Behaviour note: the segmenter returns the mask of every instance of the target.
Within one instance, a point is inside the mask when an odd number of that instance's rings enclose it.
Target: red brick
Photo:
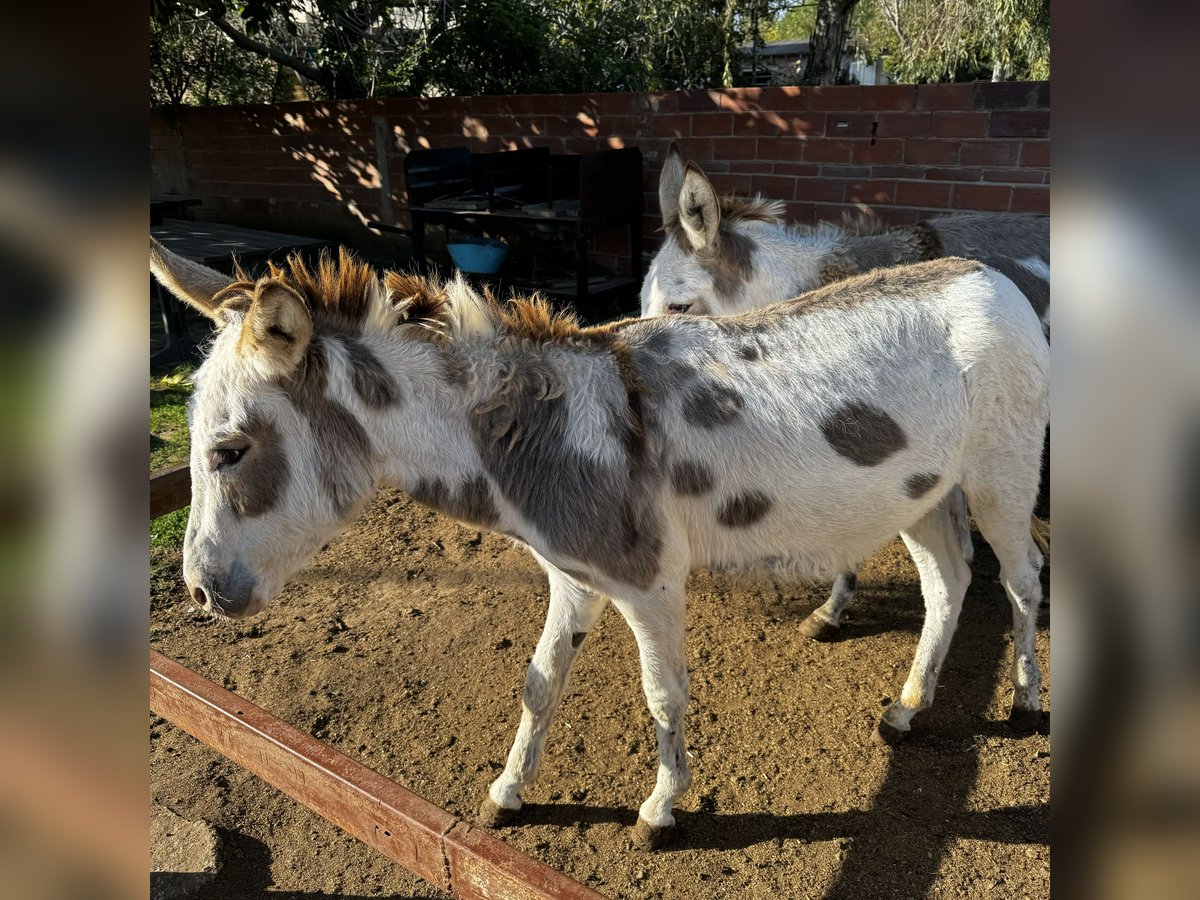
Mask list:
[[[811,224],[815,223],[815,206],[810,203],[790,202],[786,204],[787,211],[786,214],[787,221],[796,223]]]
[[[997,111],[992,113],[988,134],[993,137],[1048,137],[1050,132],[1050,112],[1037,110],[1039,111]]]
[[[875,133],[877,113],[849,113],[847,114],[831,114],[826,117],[826,136],[839,139],[861,137],[873,137]]]
[[[916,89],[914,85],[900,84],[896,85],[885,85],[863,86],[861,92],[861,108],[865,110],[895,110],[899,111],[912,109],[916,98]]]
[[[802,178],[796,180],[794,199],[799,201],[832,202],[841,201],[845,193],[845,182],[840,179],[818,178]]]
[[[720,92],[704,90],[688,90],[676,92],[678,108],[682,112],[710,112],[722,109]]]
[[[983,182],[1028,183],[1039,184],[1043,183],[1043,172],[1033,169],[1008,168],[1006,169],[985,169],[983,173]]]
[[[691,117],[691,135],[696,136],[727,136],[732,134],[733,128],[733,116],[727,113],[717,114],[699,114]]]
[[[920,210],[913,208],[904,208],[883,206],[877,209],[872,209],[872,213],[879,219],[889,225],[895,226],[916,224],[923,216]]]
[[[861,181],[848,183],[845,196],[848,201],[859,203],[876,204],[890,204],[895,201],[896,183],[888,181]]]
[[[861,106],[861,93],[863,88],[856,86],[818,86],[810,89],[809,97],[812,110],[829,110],[846,111],[859,110]]]
[[[769,175],[773,173],[773,163],[768,161],[758,160],[750,160],[748,161],[733,161],[729,163],[731,173],[739,173],[759,175]]]
[[[983,82],[978,84],[975,101],[978,108],[1001,109],[1026,108],[1049,105],[1048,85],[1043,82]]]
[[[1049,141],[1027,141],[1022,144],[1020,165],[1030,167],[1049,167],[1051,163],[1051,146]]]
[[[1005,186],[991,185],[976,185],[958,184],[954,186],[952,204],[954,208],[966,210],[995,211],[1005,211],[1009,209],[1013,189]]]
[[[713,159],[723,159],[727,160],[740,159],[756,159],[758,155],[758,139],[751,137],[719,139],[713,141]]]
[[[751,175],[745,174],[714,174],[709,176],[710,181],[718,192],[722,194],[734,194],[743,196],[753,193]]]
[[[826,126],[826,114],[822,113],[793,114],[784,113],[781,117],[783,125],[780,130],[788,134],[802,136],[820,136],[824,134]]]
[[[947,109],[966,110],[973,109],[976,85],[972,83],[959,84],[949,83],[942,84],[924,84],[917,87],[917,109]]]
[[[937,183],[921,181],[901,181],[896,183],[896,197],[895,202],[899,205],[926,207],[947,208],[950,203],[952,185],[944,183]]]
[[[1013,189],[1011,205],[1011,210],[1015,212],[1030,212],[1049,213],[1051,194],[1049,188],[1029,188],[1019,187]]]
[[[805,144],[808,139],[787,135],[779,135],[774,137],[766,136],[758,138],[756,156],[759,160],[798,160],[803,158]]]
[[[977,168],[968,169],[968,168],[956,167],[952,168],[926,168],[924,171],[926,180],[980,181],[982,176],[982,170]]]
[[[1004,141],[963,141],[960,150],[959,163],[963,166],[1012,166],[1016,164],[1021,146],[1017,142]]]
[[[752,135],[775,136],[781,133],[781,123],[786,129],[786,124],[777,114],[767,111],[738,114],[734,119],[733,134],[739,136]]]
[[[676,145],[685,160],[708,160],[713,159],[713,151],[714,141],[710,139],[691,138],[677,140]]]
[[[951,165],[957,163],[959,151],[959,142],[955,141],[931,140],[911,140],[905,142],[904,159],[906,163],[918,165]]]
[[[775,162],[773,165],[773,174],[778,175],[808,177],[813,177],[818,175],[824,167],[822,167],[814,163],[790,162]]]
[[[909,112],[905,113],[885,112],[879,114],[879,122],[876,134],[880,137],[924,137],[929,134],[931,122],[931,114],[927,112]]]
[[[898,179],[924,179],[924,168],[901,165],[874,165],[870,167],[869,178],[873,180]]]
[[[783,86],[781,87],[771,87],[763,89],[760,100],[764,107],[780,111],[803,111],[811,108],[809,94],[803,88],[795,86]]]
[[[897,139],[890,140],[880,140],[872,142],[864,141],[855,141],[852,153],[852,160],[856,163],[882,163],[897,162],[901,160],[904,149],[904,142]]]
[[[871,167],[865,166],[820,165],[820,175],[824,178],[851,178],[863,180],[869,179],[871,175]]]
[[[932,112],[930,134],[937,137],[985,137],[989,114],[980,112]]]
[[[779,200],[795,200],[796,178],[770,175],[752,175],[751,192],[760,193],[766,198]]]
[[[821,139],[813,139],[806,142],[804,148],[804,157],[806,161],[839,163],[847,163],[851,160],[852,142],[843,140]]]

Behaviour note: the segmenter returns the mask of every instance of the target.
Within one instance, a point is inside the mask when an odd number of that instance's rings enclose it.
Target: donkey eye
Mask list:
[[[668,311],[675,313],[686,313],[694,305],[690,303],[676,303],[674,304],[668,304]]]
[[[246,451],[246,447],[226,447],[212,450],[209,455],[209,466],[211,470],[216,470],[236,464],[242,457]]]

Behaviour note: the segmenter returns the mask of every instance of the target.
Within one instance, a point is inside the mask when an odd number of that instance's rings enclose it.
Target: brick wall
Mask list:
[[[755,88],[707,91],[306,102],[266,106],[192,108],[151,115],[151,141],[153,192],[185,191],[203,200],[195,217],[339,239],[372,254],[403,254],[395,239],[380,239],[364,222],[381,219],[380,142],[388,146],[386,165],[398,224],[405,225],[402,157],[409,148],[466,146],[475,151],[547,146],[554,152],[579,153],[608,147],[639,146],[645,157],[645,228],[648,252],[658,241],[657,178],[671,140],[709,173],[718,190],[785,200],[791,220],[809,222],[865,207],[886,220],[903,224],[950,210],[1049,212],[1049,83],[963,84]],[[617,234],[597,238],[598,264],[616,266],[628,243]]]

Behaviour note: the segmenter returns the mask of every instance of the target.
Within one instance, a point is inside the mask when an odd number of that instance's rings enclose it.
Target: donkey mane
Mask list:
[[[742,221],[758,221],[778,225],[785,224],[786,208],[783,201],[766,199],[761,194],[751,197],[741,197],[733,195],[725,195],[718,198],[721,219],[722,223]],[[671,231],[681,229],[678,215],[673,214],[664,219],[663,231]]]

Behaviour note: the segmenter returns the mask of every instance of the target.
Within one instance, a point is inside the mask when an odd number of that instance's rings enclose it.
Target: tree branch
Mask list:
[[[332,91],[333,86],[332,79],[319,68],[305,60],[252,38],[230,25],[220,13],[210,14],[210,18],[214,25],[229,37],[235,45],[261,56],[265,56],[294,70],[303,77],[315,82]]]

